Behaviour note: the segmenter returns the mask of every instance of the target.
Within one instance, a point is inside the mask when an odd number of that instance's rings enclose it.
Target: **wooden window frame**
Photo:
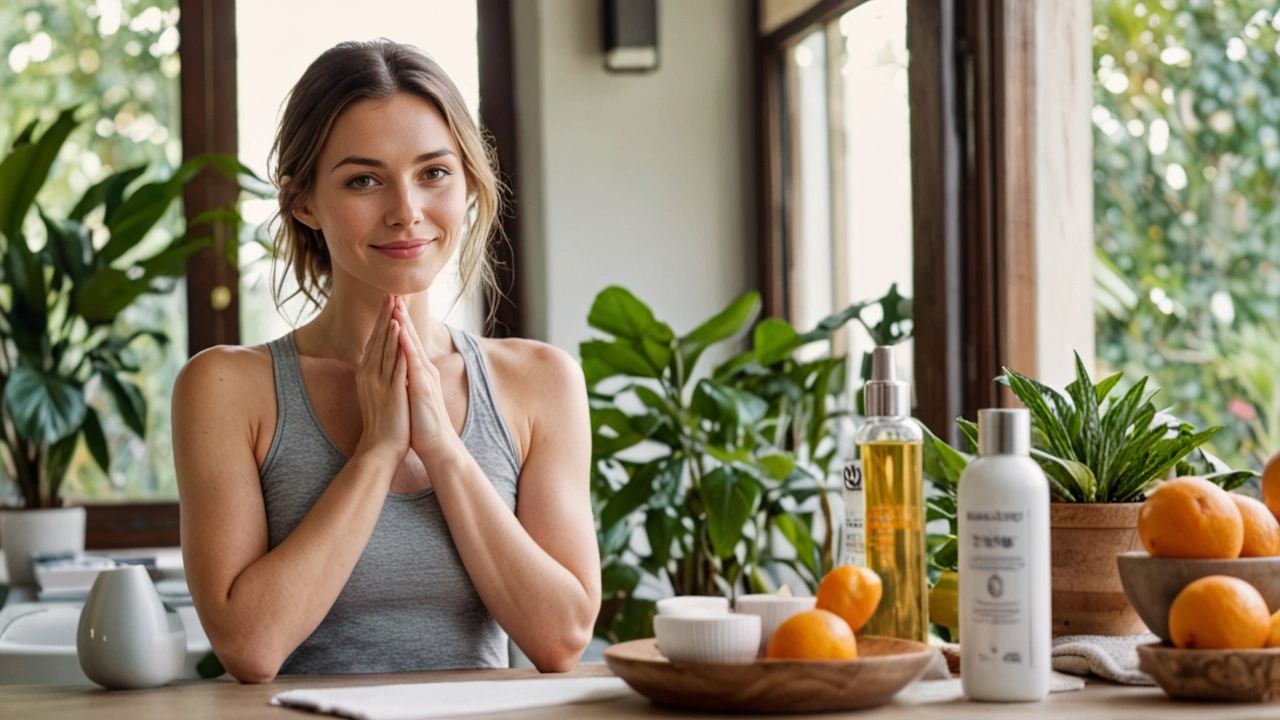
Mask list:
[[[235,0],[180,0],[181,119],[184,160],[209,152],[237,154]],[[482,125],[493,144],[507,191],[507,210],[499,219],[498,235],[506,240],[495,245],[497,279],[505,293],[496,299],[494,336],[519,337],[523,334],[522,287],[514,266],[521,245],[515,216],[517,179],[516,163],[511,0],[477,0],[477,36]],[[188,356],[217,344],[240,344],[239,272],[226,258],[226,244],[238,240],[226,236],[225,227],[215,226],[208,230],[215,244],[190,256],[187,268]],[[177,502],[86,504],[86,549],[178,546],[180,541]],[[239,195],[235,183],[207,169],[187,185],[183,196],[188,224],[202,212],[234,202]]]
[[[955,417],[975,418],[978,408],[1010,405],[1013,399],[990,382],[1004,366],[1035,368],[1035,272],[1034,5],[1014,0],[908,0],[909,93],[911,122],[915,381],[918,418],[947,441],[959,442]],[[788,120],[783,99],[784,51],[811,30],[870,0],[819,0],[799,16],[757,39],[755,70],[757,101],[759,280],[766,314],[791,319],[790,284],[794,254],[787,242],[787,216],[795,200],[787,195],[784,145]]]

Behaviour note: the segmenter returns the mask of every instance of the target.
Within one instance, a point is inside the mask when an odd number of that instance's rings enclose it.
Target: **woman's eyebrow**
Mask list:
[[[340,161],[332,168],[331,172],[335,171],[342,166],[350,164],[376,168],[385,169],[386,165],[381,161],[376,159],[354,156],[350,156]],[[425,153],[419,156],[414,160],[414,164],[418,164],[447,155],[454,155],[453,151],[448,148],[443,148],[431,152]]]

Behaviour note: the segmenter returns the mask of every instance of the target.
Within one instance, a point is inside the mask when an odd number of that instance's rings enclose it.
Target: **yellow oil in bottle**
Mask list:
[[[860,444],[865,493],[866,551],[867,566],[879,574],[883,584],[883,593],[879,608],[859,634],[888,636],[927,642],[929,629],[927,589],[922,443],[917,440],[883,440]]]

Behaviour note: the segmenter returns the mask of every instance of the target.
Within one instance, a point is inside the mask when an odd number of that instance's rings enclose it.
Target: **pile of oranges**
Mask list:
[[[1280,556],[1280,453],[1268,463],[1262,479],[1263,501],[1229,492],[1202,478],[1180,478],[1160,484],[1145,500],[1139,512],[1138,531],[1146,550],[1152,557],[1225,559]],[[1280,646],[1280,611],[1271,616],[1264,598],[1254,586],[1241,579],[1221,574],[1197,579],[1179,593],[1169,610],[1169,633],[1174,644],[1180,648],[1209,649],[1244,649]]]
[[[868,568],[850,565],[833,568],[821,581],[815,595],[815,609],[792,616],[776,629],[768,645],[767,657],[771,659],[842,660],[857,658],[856,632],[862,628],[875,612],[881,599],[883,587],[880,577]]]

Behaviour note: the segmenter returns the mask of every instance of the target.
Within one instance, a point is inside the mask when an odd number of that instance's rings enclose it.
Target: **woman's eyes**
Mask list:
[[[377,181],[370,175],[358,175],[347,181],[346,186],[355,189],[368,189],[373,188]],[[429,168],[423,171],[423,178],[432,181],[439,181],[452,174],[447,168],[438,166]]]

